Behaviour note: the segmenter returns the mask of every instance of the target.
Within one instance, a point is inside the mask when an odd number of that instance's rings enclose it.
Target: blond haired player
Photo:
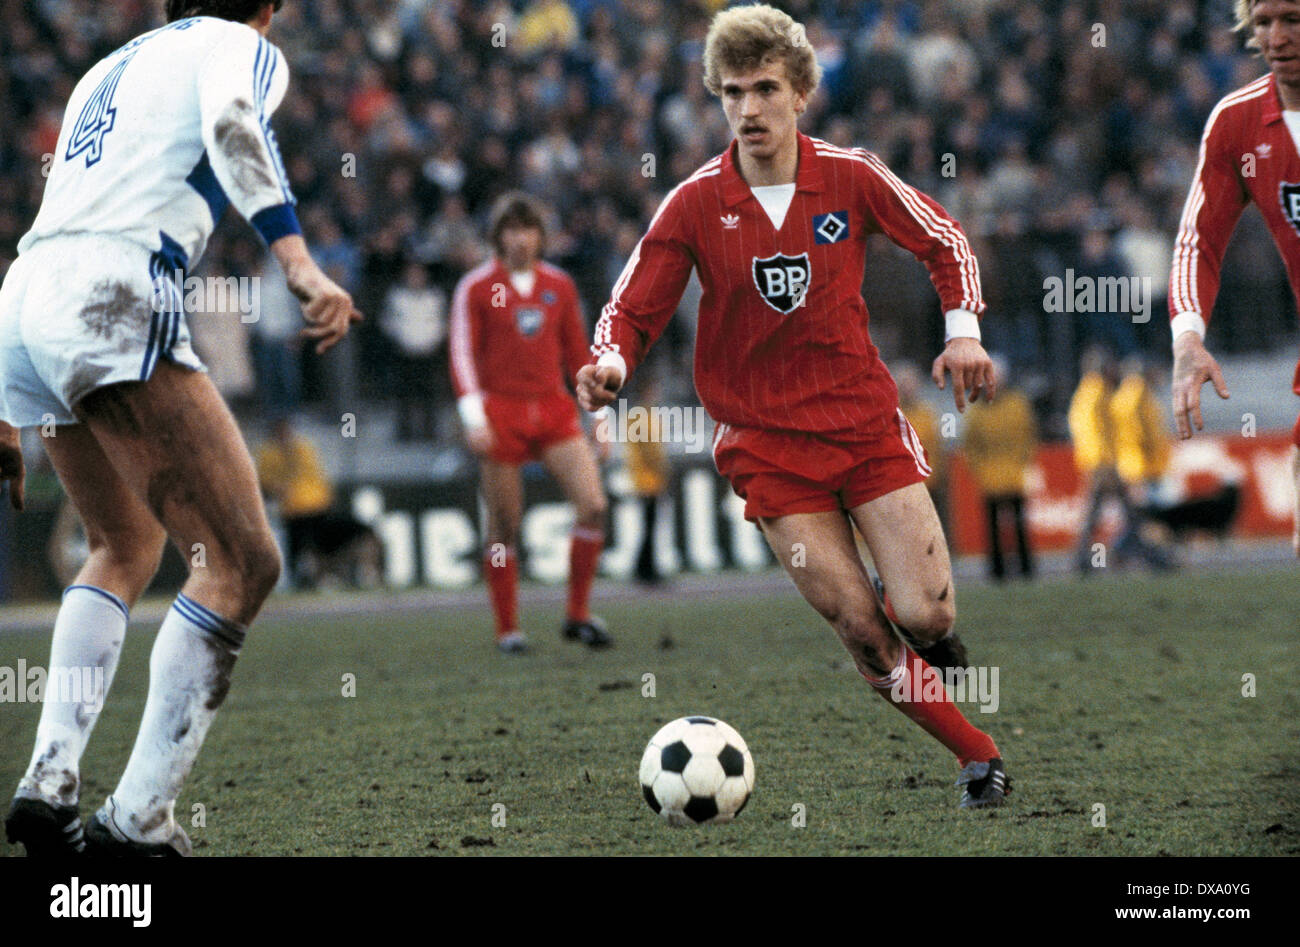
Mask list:
[[[588,411],[610,404],[676,309],[693,268],[703,285],[695,354],[695,382],[701,401],[717,423],[713,457],[806,600],[828,621],[873,689],[945,746],[958,759],[963,808],[1000,805],[1010,785],[992,737],[972,726],[945,693],[919,699],[918,681],[936,678],[931,665],[956,669],[967,664],[964,649],[953,634],[955,596],[946,540],[924,482],[931,469],[916,433],[899,410],[897,390],[867,332],[868,315],[861,294],[867,237],[881,232],[925,263],[946,312],[948,340],[931,373],[940,387],[951,373],[957,407],[964,409],[968,392],[993,394],[992,364],[980,344],[978,314],[984,310],[977,264],[961,228],[937,203],[900,181],[872,152],[840,148],[799,133],[796,123],[818,85],[820,69],[802,26],[769,5],[732,7],[713,18],[705,45],[705,85],[720,99],[735,140],[668,195],[625,267],[596,326],[593,363],[579,371],[579,400]],[[853,539],[855,526],[865,539],[889,594],[879,599]]]
[[[1211,381],[1217,394],[1225,400],[1230,395],[1220,367],[1204,346],[1205,329],[1220,286],[1220,269],[1229,238],[1248,201],[1256,204],[1284,261],[1294,296],[1300,301],[1300,3],[1295,0],[1235,0],[1236,28],[1248,34],[1247,47],[1258,49],[1270,73],[1225,96],[1212,111],[1205,125],[1196,172],[1184,207],[1171,269],[1169,301],[1175,360],[1172,379],[1173,414],[1179,438],[1186,439],[1203,427],[1200,399],[1203,383]],[[1292,468],[1296,502],[1292,540],[1294,553],[1300,558],[1300,416],[1293,430]],[[1300,395],[1300,363],[1293,381],[1293,391]]]

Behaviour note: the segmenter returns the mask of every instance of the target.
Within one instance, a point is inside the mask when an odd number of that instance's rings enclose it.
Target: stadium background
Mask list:
[[[312,254],[354,295],[368,319],[340,350],[318,359],[295,342],[296,304],[281,290],[254,233],[231,212],[220,225],[197,275],[264,276],[257,312],[205,311],[190,315],[197,345],[254,443],[271,417],[293,415],[320,446],[343,490],[365,506],[419,510],[463,492],[473,467],[459,443],[443,345],[413,357],[398,344],[414,311],[442,313],[459,276],[486,255],[482,224],[494,197],[519,186],[545,199],[556,212],[548,256],[574,273],[589,317],[597,312],[659,200],[676,182],[725,146],[728,135],[719,107],[701,86],[700,52],[708,18],[723,3],[604,0],[476,3],[417,0],[289,0],[272,31],[292,67],[292,86],[274,121]],[[1015,383],[1030,394],[1046,437],[1060,439],[1082,348],[1092,340],[1169,362],[1165,288],[1172,242],[1204,121],[1217,98],[1264,72],[1230,29],[1228,0],[1101,2],[811,2],[779,4],[807,24],[826,77],[800,127],[839,144],[865,146],[880,154],[905,180],[939,199],[963,224],[979,255],[989,307],[984,342],[1008,358]],[[40,204],[44,156],[53,152],[65,102],[76,79],[98,58],[162,20],[156,0],[0,0],[0,272]],[[1288,428],[1294,407],[1284,393],[1295,351],[1295,315],[1280,261],[1257,214],[1249,210],[1234,238],[1207,343],[1233,370],[1234,410],[1210,414],[1211,425],[1231,432],[1253,410],[1262,430]],[[869,254],[865,287],[874,338],[888,361],[927,364],[942,345],[942,315],[923,268],[880,238]],[[1043,280],[1066,273],[1146,277],[1155,292],[1149,324],[1118,314],[1068,316],[1044,311]],[[0,530],[15,567],[31,566],[30,543],[53,524],[59,493],[32,437],[34,516]],[[690,404],[691,292],[656,354],[669,402]],[[416,553],[395,584],[431,578],[425,555]],[[418,537],[427,521],[407,516],[385,538]],[[722,561],[736,564],[727,536],[741,536],[720,513]],[[355,417],[357,437],[339,440],[339,417]],[[10,568],[9,592],[36,591]],[[455,502],[472,529],[474,500]],[[1277,515],[1261,531],[1286,528]]]

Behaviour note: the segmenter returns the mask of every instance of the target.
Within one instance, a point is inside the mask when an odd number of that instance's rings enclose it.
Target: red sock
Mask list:
[[[878,694],[955,754],[963,767],[972,760],[982,762],[1000,756],[993,739],[973,726],[964,716],[942,687],[924,686],[933,679],[930,665],[904,644],[900,643],[900,660],[893,672],[883,678],[864,677]]]
[[[584,621],[590,618],[589,603],[590,592],[603,547],[604,537],[603,531],[577,527],[571,533],[569,588],[567,618],[577,621]]]
[[[517,630],[517,601],[518,573],[517,558],[513,549],[507,548],[502,552],[484,554],[483,567],[496,624],[496,637],[500,638],[509,632]]]

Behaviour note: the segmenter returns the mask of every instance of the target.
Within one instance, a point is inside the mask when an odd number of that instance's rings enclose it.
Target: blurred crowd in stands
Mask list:
[[[518,186],[544,198],[556,213],[548,256],[574,274],[591,321],[664,193],[728,143],[724,115],[700,83],[702,39],[718,0],[288,0],[272,32],[292,67],[292,86],[274,122],[312,252],[358,300],[368,319],[352,343],[320,360],[297,345],[297,310],[252,231],[231,212],[216,233],[200,273],[266,277],[254,314],[194,313],[196,343],[234,405],[257,415],[285,415],[302,406],[373,398],[398,405],[397,436],[421,441],[454,437],[445,351],[448,298],[457,278],[487,255],[483,221],[494,196]],[[1169,344],[1164,293],[1173,241],[1204,121],[1218,98],[1265,71],[1230,30],[1231,0],[794,0],[778,4],[807,25],[826,76],[800,127],[837,144],[871,148],[907,182],[935,196],[961,221],[978,250],[989,307],[984,337],[1034,404],[1046,436],[1061,436],[1082,350],[1102,342],[1120,359],[1141,352],[1166,360]],[[40,201],[44,157],[54,150],[63,106],[75,81],[98,57],[161,21],[161,0],[0,0],[0,270],[7,266]],[[1276,252],[1252,211],[1238,230],[1211,329],[1211,350],[1229,352],[1271,347],[1294,330],[1294,314]],[[869,255],[865,289],[875,339],[886,358],[928,363],[942,346],[942,316],[923,267],[880,238]],[[1131,313],[1076,315],[1044,311],[1044,279],[1078,274],[1148,277],[1150,322],[1134,322]],[[661,345],[667,399],[691,400],[692,291]]]

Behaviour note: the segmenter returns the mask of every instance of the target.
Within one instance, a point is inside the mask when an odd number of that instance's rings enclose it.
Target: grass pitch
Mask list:
[[[999,667],[998,712],[963,709],[997,740],[1016,786],[1007,808],[991,813],[959,812],[952,757],[867,689],[826,625],[788,587],[778,592],[696,595],[672,592],[598,605],[617,637],[617,649],[600,654],[558,641],[559,606],[522,609],[537,650],[524,658],[494,652],[487,607],[260,620],[250,635],[230,693],[176,810],[201,855],[656,854],[904,854],[1294,855],[1300,851],[1300,648],[1300,589],[1292,567],[1244,574],[1190,573],[1169,577],[1124,576],[959,590],[959,626],[976,663]],[[756,761],[757,789],[742,817],[730,825],[676,831],[659,822],[641,798],[636,771],[643,745],[662,723],[693,712],[727,719],[746,738]],[[101,803],[125,764],[143,704],[154,625],[133,622],[118,677],[83,762],[83,814]],[[8,795],[29,759],[39,705],[0,705],[0,788]],[[0,667],[46,662],[49,632],[0,634]],[[1255,675],[1256,696],[1243,696],[1245,674]],[[642,696],[651,673],[655,697]]]

